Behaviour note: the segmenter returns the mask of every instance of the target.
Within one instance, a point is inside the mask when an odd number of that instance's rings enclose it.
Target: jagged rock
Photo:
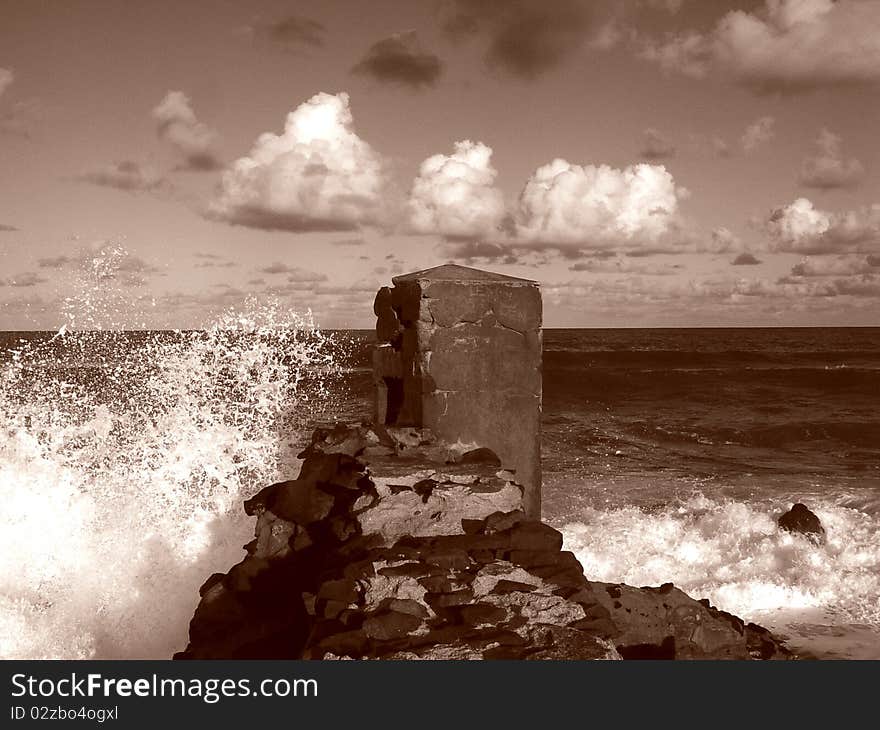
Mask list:
[[[201,600],[190,625],[190,644],[176,658],[453,658],[457,659],[786,658],[789,653],[770,632],[692,599],[670,584],[644,588],[588,582],[574,554],[562,550],[562,534],[545,524],[527,519],[522,509],[522,490],[490,461],[455,465],[463,470],[453,474],[434,438],[407,433],[408,446],[380,456],[367,467],[364,445],[386,438],[364,426],[320,430],[305,451],[299,478],[269,486],[245,503],[246,512],[256,518],[255,539],[246,545],[247,556],[226,574],[213,574],[200,589]]]
[[[802,534],[817,543],[825,542],[825,531],[818,517],[802,503],[795,503],[790,510],[778,518],[778,524],[780,528],[790,532]]]

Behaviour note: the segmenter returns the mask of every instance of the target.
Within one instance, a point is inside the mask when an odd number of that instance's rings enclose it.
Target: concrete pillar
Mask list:
[[[471,444],[492,449],[500,459],[503,467],[516,472],[516,480],[525,490],[524,506],[529,517],[540,519],[541,505],[540,426],[542,387],[542,301],[537,282],[450,264],[393,278],[394,288],[383,287],[377,294],[374,306],[378,344],[374,353],[374,375],[376,386],[376,421],[387,425],[429,428],[445,442]]]

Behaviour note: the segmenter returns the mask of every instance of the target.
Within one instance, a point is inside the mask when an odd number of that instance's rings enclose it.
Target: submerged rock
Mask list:
[[[825,531],[817,515],[801,503],[795,503],[790,510],[778,518],[778,524],[780,528],[790,532],[802,534],[818,544],[825,541]]]
[[[789,658],[788,650],[768,631],[692,599],[671,584],[642,588],[588,581],[573,553],[562,550],[562,534],[548,525],[527,518],[522,508],[523,489],[492,460],[442,449],[429,434],[410,433],[406,449],[370,450],[388,436],[360,425],[316,432],[297,479],[270,486],[245,503],[247,513],[256,517],[255,539],[246,546],[247,556],[226,574],[214,574],[201,589],[201,600],[190,625],[190,645],[175,658],[452,659]]]

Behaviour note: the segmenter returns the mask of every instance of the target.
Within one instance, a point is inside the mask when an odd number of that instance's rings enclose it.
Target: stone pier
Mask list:
[[[376,386],[376,422],[387,426],[427,428],[446,443],[490,449],[500,459],[502,467],[515,472],[517,482],[524,488],[524,507],[529,518],[541,519],[540,425],[542,389],[542,300],[537,282],[450,264],[392,278],[394,286],[380,288],[374,303],[378,344],[374,353],[374,375]]]

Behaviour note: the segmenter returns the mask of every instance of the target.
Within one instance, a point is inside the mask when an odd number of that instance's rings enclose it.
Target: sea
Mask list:
[[[564,532],[565,549],[575,552],[589,578],[645,586],[671,581],[694,597],[776,630],[802,657],[880,659],[880,328],[752,328],[748,329],[546,329],[544,334],[543,461],[543,519]],[[240,502],[271,481],[296,476],[297,452],[315,423],[368,419],[372,402],[368,331],[323,332],[306,316],[257,305],[223,314],[211,327],[197,331],[71,330],[0,333],[0,658],[164,658],[183,648],[201,582],[238,561],[254,527]],[[778,529],[777,518],[795,502],[803,502],[819,516],[828,537],[822,545]]]

